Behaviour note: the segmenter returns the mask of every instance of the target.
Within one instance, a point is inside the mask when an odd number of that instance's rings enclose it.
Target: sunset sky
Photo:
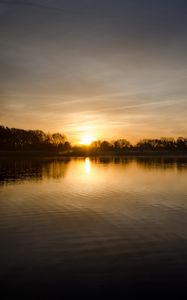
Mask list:
[[[79,142],[83,135],[90,135],[98,139],[110,139],[122,137],[134,142],[142,138],[169,136],[187,136],[187,0],[38,0],[0,1],[0,124],[7,126],[28,129],[40,129],[46,132],[62,132],[73,142]]]

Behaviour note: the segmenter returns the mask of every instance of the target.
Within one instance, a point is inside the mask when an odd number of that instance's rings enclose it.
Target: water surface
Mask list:
[[[94,159],[80,159],[48,160],[42,159],[18,160],[10,159],[0,160],[0,237],[1,241],[0,254],[0,272],[1,286],[12,289],[27,288],[31,290],[60,291],[71,289],[81,289],[91,291],[130,290],[141,288],[156,290],[167,287],[171,289],[184,288],[187,283],[187,161],[183,160],[143,159],[106,158]]]

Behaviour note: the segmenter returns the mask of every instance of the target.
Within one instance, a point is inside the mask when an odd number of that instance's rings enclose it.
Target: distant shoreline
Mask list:
[[[18,151],[11,150],[7,151],[0,151],[0,158],[27,158],[31,157],[42,158],[55,158],[59,159],[60,158],[83,158],[88,157],[92,158],[97,157],[124,157],[122,158],[130,157],[155,158],[186,158],[187,160],[187,153],[176,151],[171,152],[161,151],[146,151],[142,152],[138,151],[133,151],[119,152],[115,151],[99,153],[95,153],[91,151],[90,152],[88,151],[83,153],[69,152],[64,153],[60,152],[36,150],[32,151],[28,150]]]

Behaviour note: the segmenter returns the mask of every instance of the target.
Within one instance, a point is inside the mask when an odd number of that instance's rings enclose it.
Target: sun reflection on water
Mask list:
[[[85,170],[87,174],[90,174],[91,170],[91,165],[90,158],[87,157],[85,160]]]

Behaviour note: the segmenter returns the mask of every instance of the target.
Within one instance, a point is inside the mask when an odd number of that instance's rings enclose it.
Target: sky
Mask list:
[[[132,142],[145,138],[150,138],[187,136],[187,0],[28,0],[15,1],[11,0],[0,1],[0,124],[10,127],[29,129],[40,129],[46,132],[60,132],[65,134],[71,142],[75,143],[80,141],[83,135],[91,135],[97,139],[105,139],[126,138]]]

